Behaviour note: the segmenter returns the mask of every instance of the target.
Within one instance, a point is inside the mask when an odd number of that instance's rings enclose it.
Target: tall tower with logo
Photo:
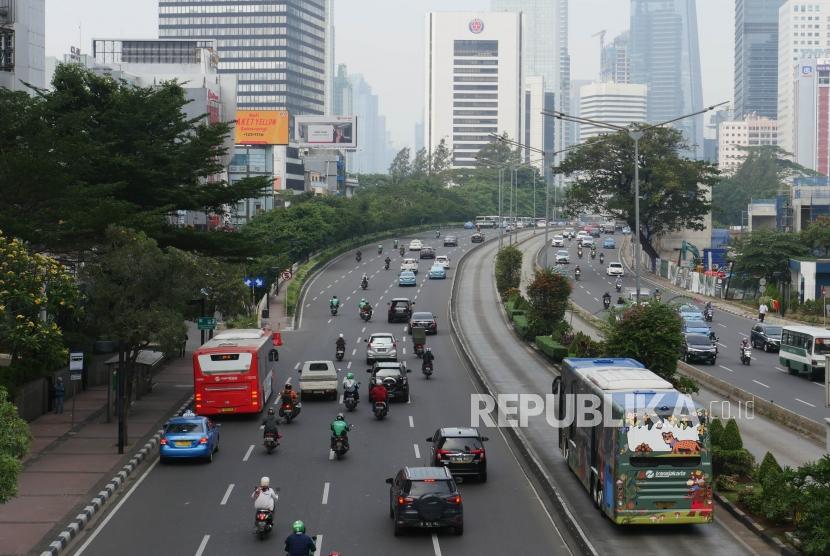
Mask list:
[[[513,138],[521,137],[521,101],[523,88],[521,58],[522,19],[519,14],[508,12],[429,12],[426,23],[426,37],[424,147],[433,152],[442,140],[453,153],[453,167],[475,167],[478,151],[491,140],[489,133],[506,134]]]

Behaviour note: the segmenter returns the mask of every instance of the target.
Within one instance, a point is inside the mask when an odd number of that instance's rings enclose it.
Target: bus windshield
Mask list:
[[[226,353],[224,354],[200,354],[198,357],[199,368],[203,374],[244,374],[251,370],[252,354],[248,353]]]
[[[816,338],[814,345],[814,355],[826,355],[830,354],[830,338]]]

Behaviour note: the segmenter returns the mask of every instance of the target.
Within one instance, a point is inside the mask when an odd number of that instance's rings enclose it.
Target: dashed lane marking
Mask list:
[[[323,493],[322,498],[322,504],[327,506],[328,502],[330,487],[330,483],[326,482],[324,485]],[[319,540],[319,535],[318,537],[318,542]],[[318,551],[319,553],[319,549],[318,547]]]
[[[231,483],[226,490],[221,500],[220,505],[226,505],[230,495],[236,484],[232,483]]]
[[[813,404],[809,402],[807,402],[798,398],[795,398],[795,400],[810,407],[814,408],[817,407]]]
[[[414,447],[415,457],[418,460],[420,460],[420,453],[418,444],[414,444],[413,447]]]
[[[295,364],[294,369],[294,370],[298,370],[300,366],[300,362],[299,361]]]
[[[243,462],[247,462],[254,448],[253,444],[248,447],[248,448],[243,458],[242,459]]]
[[[414,428],[414,421],[413,416],[410,415],[409,418],[409,424],[410,428]]]
[[[769,388],[769,386],[763,383],[753,379],[752,381],[757,384],[763,387],[768,388]]]
[[[200,544],[195,554],[195,556],[202,556],[203,553],[209,541],[211,536],[207,533],[202,539]]]
[[[731,369],[722,365],[719,365],[719,367],[729,372],[734,373],[734,370]]]

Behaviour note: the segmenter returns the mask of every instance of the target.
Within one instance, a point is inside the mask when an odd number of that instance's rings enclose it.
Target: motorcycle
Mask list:
[[[605,310],[607,310],[609,309],[611,304],[611,300],[610,297],[604,297],[603,300],[603,305]]]
[[[348,444],[345,438],[341,436],[333,438],[332,446],[332,450],[335,454],[338,460],[342,458],[345,455],[349,448]]]
[[[405,249],[402,245],[399,250],[399,253],[402,258],[405,254]]]
[[[336,360],[338,361],[342,361],[344,357],[345,352],[345,348],[341,347],[337,347],[336,350]]]
[[[388,412],[388,403],[379,401],[374,403],[373,412],[375,416],[378,420],[382,420],[386,416]]]
[[[436,231],[435,233],[435,237],[436,239],[440,238],[440,231]]]
[[[421,343],[414,343],[414,351],[416,355],[419,359],[423,357],[424,349],[425,345]]]
[[[378,255],[381,255],[383,250],[383,249],[380,245],[378,248]]]
[[[354,411],[358,403],[358,401],[355,395],[354,391],[345,391],[344,394],[344,405],[348,411]]]
[[[363,280],[361,283],[361,288],[362,290],[366,290],[368,287],[368,280]]]
[[[581,249],[577,251],[578,258],[581,259],[583,258],[583,252]]]
[[[596,253],[595,251],[591,251],[591,255],[590,255],[592,260],[596,258]]]
[[[255,525],[255,530],[260,540],[264,540],[273,527],[272,520],[273,512],[269,510],[256,510]]]
[[[578,281],[580,280],[581,275],[581,271],[575,271],[575,280]]]
[[[284,400],[281,404],[278,412],[279,416],[285,419],[286,424],[290,424],[292,420],[298,416],[301,408],[299,403],[295,403],[289,400]]]
[[[389,261],[385,261],[384,268],[387,272],[390,268],[390,263]]]
[[[615,284],[616,293],[617,292],[621,292],[622,287],[622,283],[621,281],[617,281]]]
[[[713,309],[711,307],[704,309],[704,320],[707,322],[712,322],[713,318]]]
[[[425,376],[427,380],[429,380],[433,372],[433,366],[432,362],[427,361],[429,362],[425,362],[422,366],[422,371]]]
[[[339,308],[339,306],[335,305],[330,305],[330,312],[332,316],[336,316],[338,312]]]
[[[751,365],[751,351],[752,351],[750,347],[741,347],[741,363],[745,365]]]
[[[601,266],[604,262],[604,257],[602,253],[600,253],[599,258],[599,262]]]
[[[273,432],[269,431],[264,433],[263,442],[264,442],[264,446],[268,454],[271,454],[276,447],[279,446],[279,438],[281,438],[280,434]]]
[[[355,259],[357,263],[361,262],[362,256],[360,252],[358,252],[357,254],[356,252]]]
[[[365,322],[369,322],[372,316],[372,310],[367,308],[365,309],[361,309],[360,314],[361,320],[362,318]]]

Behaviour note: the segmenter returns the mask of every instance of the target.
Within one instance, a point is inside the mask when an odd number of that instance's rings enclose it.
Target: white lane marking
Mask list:
[[[350,369],[352,364],[352,361],[349,361],[347,364],[347,369]]]
[[[330,483],[328,482],[327,481],[324,485],[323,493],[322,498],[322,504],[327,506],[328,500],[330,487]],[[318,550],[319,552],[319,547]]]
[[[408,325],[404,325],[403,328],[403,332],[406,333],[407,331],[407,329]]]
[[[419,295],[415,295],[413,298],[413,300],[417,300],[418,296]]]
[[[807,402],[798,398],[795,398],[795,400],[801,403],[811,407],[813,408],[817,407],[814,404]]]
[[[727,326],[726,325],[721,323],[717,323],[717,325],[722,327],[727,328]]]
[[[316,537],[315,546],[316,544],[316,550],[315,555],[323,555],[322,548],[323,534],[317,534]]]
[[[442,554],[439,542],[437,535],[437,533],[433,533],[432,536],[432,542],[435,556],[442,556]]]
[[[789,373],[786,370],[776,366],[775,369],[776,370],[783,373]]]
[[[356,353],[356,348],[354,348],[351,354],[353,357]]]
[[[352,298],[351,297],[351,296],[349,296],[344,300],[347,301]]]
[[[254,448],[254,444],[250,445],[245,454],[242,460],[243,462],[247,462]]]
[[[286,384],[290,384],[291,381],[293,377],[288,377],[285,383]]]
[[[314,296],[316,297],[313,297],[312,301],[316,301],[318,298],[318,296]]]
[[[746,337],[750,337],[747,334],[740,332],[739,333],[740,335]]]
[[[329,460],[333,460],[335,456],[335,455],[334,451],[330,449],[329,456]]]
[[[597,302],[601,301],[596,297],[594,297],[594,300]]]
[[[352,294],[356,294],[356,290],[353,290]]]
[[[415,457],[416,459],[420,460],[420,453],[418,444],[414,444],[413,447],[414,447]]]
[[[720,342],[717,342],[717,346],[718,345],[724,348],[727,348],[728,346]]]
[[[344,396],[345,395],[341,394],[338,403],[342,405],[344,400]]]
[[[413,416],[410,415],[409,418],[409,424],[410,428],[414,428],[414,421]]]
[[[325,291],[326,290],[321,290],[319,294],[319,295],[323,295]]]
[[[330,324],[332,322],[332,318],[329,318],[328,320],[328,324]]]
[[[221,500],[220,505],[226,505],[230,495],[235,485],[234,483],[230,483],[228,487]]]
[[[406,349],[404,346],[402,349],[402,354],[405,355],[406,355]]]
[[[731,369],[722,365],[719,365],[719,367],[729,372],[734,373],[734,370]]]
[[[814,384],[822,388],[825,388],[825,385],[822,383],[821,383],[814,381],[810,381]]]
[[[366,329],[365,325],[364,327],[363,327],[361,332],[364,333],[365,333]]]
[[[119,510],[127,501],[144,480],[156,466],[160,460],[156,459],[141,476],[132,487],[124,496],[115,507],[104,519],[101,523],[92,533],[80,548],[75,552],[75,556],[80,556],[89,545],[94,541],[97,536],[117,513]]]
[[[769,388],[769,386],[763,383],[753,379],[752,381],[757,384],[763,387],[768,388]]]
[[[384,296],[380,296],[378,300],[378,302],[382,301],[382,300]]]
[[[294,370],[298,370],[300,366],[300,362],[297,362],[294,367]]]
[[[312,305],[309,303],[307,305],[306,303],[306,308],[308,308]]]
[[[211,536],[209,534],[205,534],[195,554],[195,556],[201,556],[203,553]]]

